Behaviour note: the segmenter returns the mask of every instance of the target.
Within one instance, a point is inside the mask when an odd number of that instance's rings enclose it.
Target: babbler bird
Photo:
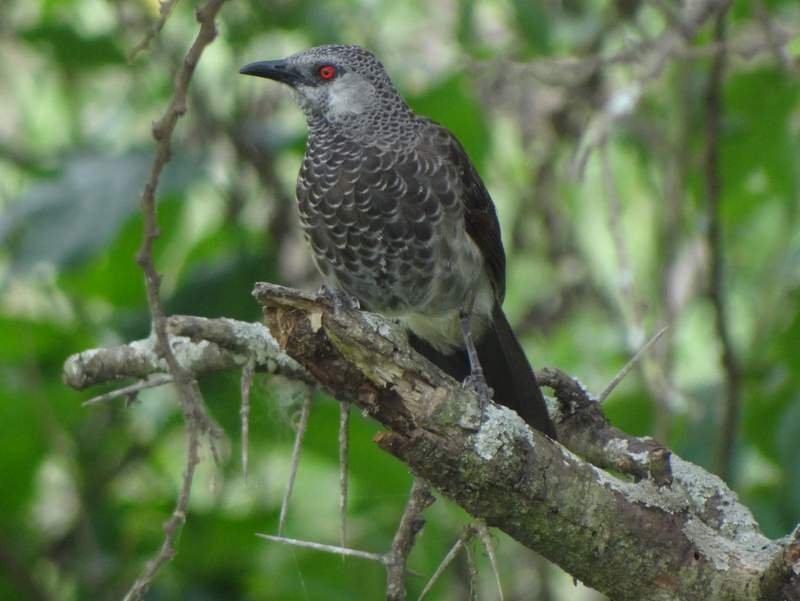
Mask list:
[[[400,320],[409,329],[412,346],[452,376],[475,388],[485,403],[493,389],[497,401],[516,411],[530,425],[554,438],[555,431],[532,370],[502,310],[505,287],[505,258],[495,206],[463,147],[445,127],[414,113],[399,95],[380,62],[370,52],[356,45],[325,45],[300,52],[284,59],[250,63],[239,72],[275,80],[291,86],[307,119],[310,133],[296,188],[302,227],[313,251],[314,260],[329,289],[357,300],[360,306]]]

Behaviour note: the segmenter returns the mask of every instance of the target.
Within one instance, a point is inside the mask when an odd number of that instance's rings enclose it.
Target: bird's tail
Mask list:
[[[515,411],[532,427],[555,439],[556,435],[554,427],[547,410],[543,395],[539,387],[532,369],[519,342],[513,332],[501,307],[496,303],[493,313],[493,321],[479,340],[476,345],[480,362],[488,384],[493,390],[494,401]],[[458,381],[462,381],[470,372],[469,361],[465,350],[459,350],[446,355],[436,350],[423,340],[411,334],[410,339],[412,346],[419,352]]]

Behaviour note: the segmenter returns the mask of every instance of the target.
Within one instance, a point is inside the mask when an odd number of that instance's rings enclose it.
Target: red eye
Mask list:
[[[324,80],[329,80],[333,78],[336,74],[336,68],[331,65],[325,65],[320,67],[318,72],[320,77]]]

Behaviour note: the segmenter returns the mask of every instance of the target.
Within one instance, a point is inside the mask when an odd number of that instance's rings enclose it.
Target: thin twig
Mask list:
[[[410,491],[408,500],[394,536],[390,550],[386,555],[387,579],[387,592],[386,597],[388,601],[403,601],[406,597],[404,578],[408,557],[416,540],[416,536],[425,524],[421,513],[434,502],[435,498],[431,493],[429,484],[421,479],[415,478]]]
[[[143,215],[143,240],[136,259],[144,274],[153,330],[156,335],[158,352],[165,360],[177,388],[188,435],[186,464],[179,496],[171,516],[164,525],[165,535],[160,550],[147,564],[126,595],[124,601],[135,601],[143,598],[159,568],[174,556],[176,541],[184,523],[195,469],[199,461],[198,447],[201,433],[214,434],[217,428],[206,415],[201,394],[191,373],[178,362],[169,345],[165,314],[159,297],[160,277],[155,268],[152,251],[154,241],[160,236],[155,207],[155,195],[163,168],[170,158],[171,138],[177,121],[186,111],[186,98],[190,82],[203,51],[216,37],[215,19],[225,0],[211,0],[197,11],[197,19],[200,24],[199,30],[175,77],[175,87],[171,101],[163,116],[153,127],[153,135],[156,141],[155,155],[141,199],[141,208]]]
[[[477,565],[472,548],[468,543],[464,548],[466,553],[468,578],[469,601],[478,601],[478,574]]]
[[[606,387],[597,397],[597,402],[602,403],[626,376],[637,364],[642,358],[646,352],[667,330],[670,326],[665,326],[653,336],[643,345],[617,374]]]
[[[154,375],[144,380],[135,383],[94,397],[82,403],[84,407],[105,402],[122,397],[131,397],[136,395],[139,391],[160,386],[171,383],[173,380],[171,376],[164,374],[159,375]]]
[[[465,544],[471,539],[475,532],[472,525],[467,525],[462,534],[444,558],[431,577],[418,598],[418,601],[422,601],[424,597],[430,590],[441,575],[454,559]]]
[[[721,49],[712,60],[705,97],[706,120],[706,141],[704,161],[704,170],[708,225],[707,238],[710,254],[710,280],[707,293],[714,311],[715,326],[721,347],[720,359],[725,376],[725,396],[722,402],[721,432],[715,463],[719,475],[725,480],[729,479],[741,400],[741,377],[739,364],[730,334],[724,283],[724,258],[722,222],[720,207],[722,196],[722,180],[719,155],[723,108],[722,86],[726,62],[726,53]],[[716,18],[714,37],[717,42],[724,42],[726,34],[726,11],[722,11]]]
[[[755,5],[755,12],[769,46],[776,60],[789,75],[796,75],[797,71],[793,63],[793,59],[787,50],[786,45],[779,40],[783,31],[778,27],[770,16],[764,0],[756,0]]]
[[[382,554],[363,551],[344,547],[313,542],[262,533],[255,533],[258,537],[275,542],[336,554],[344,556],[355,557],[385,563],[385,556]]]
[[[282,534],[288,509],[288,504],[291,496],[298,467],[303,438],[307,429],[312,399],[312,395],[310,391],[306,391],[306,395],[302,407],[295,438],[291,459],[291,464],[289,477],[281,506],[278,529],[278,535]]]
[[[498,597],[499,601],[504,601],[504,597],[497,560],[494,543],[486,523],[482,520],[476,520],[476,528],[477,534],[487,553],[496,582],[498,591]]]
[[[608,205],[608,228],[612,237],[619,274],[617,278],[622,320],[625,327],[627,344],[630,349],[638,347],[647,348],[644,342],[645,330],[645,319],[635,284],[633,267],[629,248],[622,228],[621,211],[621,198],[614,175],[609,154],[608,142],[599,146],[604,191]],[[655,436],[661,440],[668,439],[670,428],[669,394],[662,384],[665,380],[662,367],[642,354],[642,372],[645,384],[652,393],[656,410]],[[614,379],[605,392],[607,396],[619,382]],[[624,377],[627,371],[617,377]]]
[[[163,28],[166,22],[179,0],[162,0],[159,5],[159,18],[148,30],[145,35],[131,50],[128,55],[128,63],[132,62],[140,52],[146,49]]]
[[[250,403],[250,393],[255,371],[255,361],[252,357],[244,366],[242,370],[241,381],[241,405],[240,409],[241,431],[241,459],[243,475],[246,484],[248,476],[249,450],[249,425]]]
[[[155,557],[147,562],[144,568],[125,596],[123,601],[139,601],[143,598],[158,571],[163,564],[173,558],[176,552],[175,546],[177,537],[186,521],[186,512],[196,467],[199,462],[199,446],[200,430],[196,427],[187,427],[188,436],[186,465],[180,490],[173,512],[164,525],[165,536],[160,548]]]
[[[346,541],[347,515],[348,487],[348,469],[349,447],[349,428],[350,406],[349,402],[341,402],[339,407],[340,411],[339,430],[339,501],[340,523],[340,545],[345,547]]]

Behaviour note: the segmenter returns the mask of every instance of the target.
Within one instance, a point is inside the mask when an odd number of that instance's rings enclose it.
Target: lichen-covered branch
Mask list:
[[[167,330],[170,336],[170,346],[178,362],[196,377],[206,373],[242,367],[252,358],[256,370],[282,374],[293,379],[311,382],[310,376],[298,363],[282,352],[267,328],[262,323],[248,323],[226,318],[211,319],[202,317],[175,315],[167,318]],[[166,362],[158,355],[154,335],[144,339],[114,347],[93,349],[74,354],[65,361],[62,378],[70,387],[80,390],[102,384],[128,379],[142,379],[152,375],[168,373]]]
[[[463,416],[477,410],[479,399],[411,349],[402,330],[376,314],[336,310],[310,294],[268,284],[259,284],[254,294],[265,310],[267,326],[222,319],[213,320],[183,316],[170,318],[169,327],[176,355],[196,377],[207,371],[238,367],[254,356],[256,369],[268,369],[315,382],[340,400],[352,402],[388,429],[376,439],[380,446],[407,464],[411,471],[490,526],[497,527],[564,568],[569,573],[616,600],[639,599],[669,600],[800,601],[800,546],[797,535],[776,542],[765,537],[749,511],[719,478],[680,458],[652,439],[632,437],[611,426],[590,394],[575,379],[553,368],[537,371],[541,384],[555,392],[553,415],[560,444],[530,430],[514,412],[492,404],[480,429]],[[162,362],[139,359],[154,354],[153,341],[138,341],[126,346],[88,351],[74,356],[65,364],[66,379],[82,386],[167,371]]]
[[[334,311],[313,296],[267,284],[258,284],[255,295],[264,308],[268,326],[284,350],[301,364],[337,398],[353,402],[389,429],[377,437],[378,444],[407,464],[415,475],[425,479],[462,507],[563,567],[568,573],[617,600],[713,600],[800,599],[800,591],[785,592],[793,571],[785,569],[792,543],[766,539],[751,514],[719,478],[673,455],[643,448],[642,456],[654,451],[652,477],[635,481],[614,476],[539,433],[530,430],[514,412],[491,404],[478,431],[461,422],[466,409],[479,402],[475,396],[414,353],[400,331],[378,316],[353,311]],[[572,441],[569,418],[558,416],[557,429],[564,442]],[[767,591],[765,574],[778,563],[784,578],[779,586],[772,581]],[[601,424],[590,427],[597,433],[609,429]]]

